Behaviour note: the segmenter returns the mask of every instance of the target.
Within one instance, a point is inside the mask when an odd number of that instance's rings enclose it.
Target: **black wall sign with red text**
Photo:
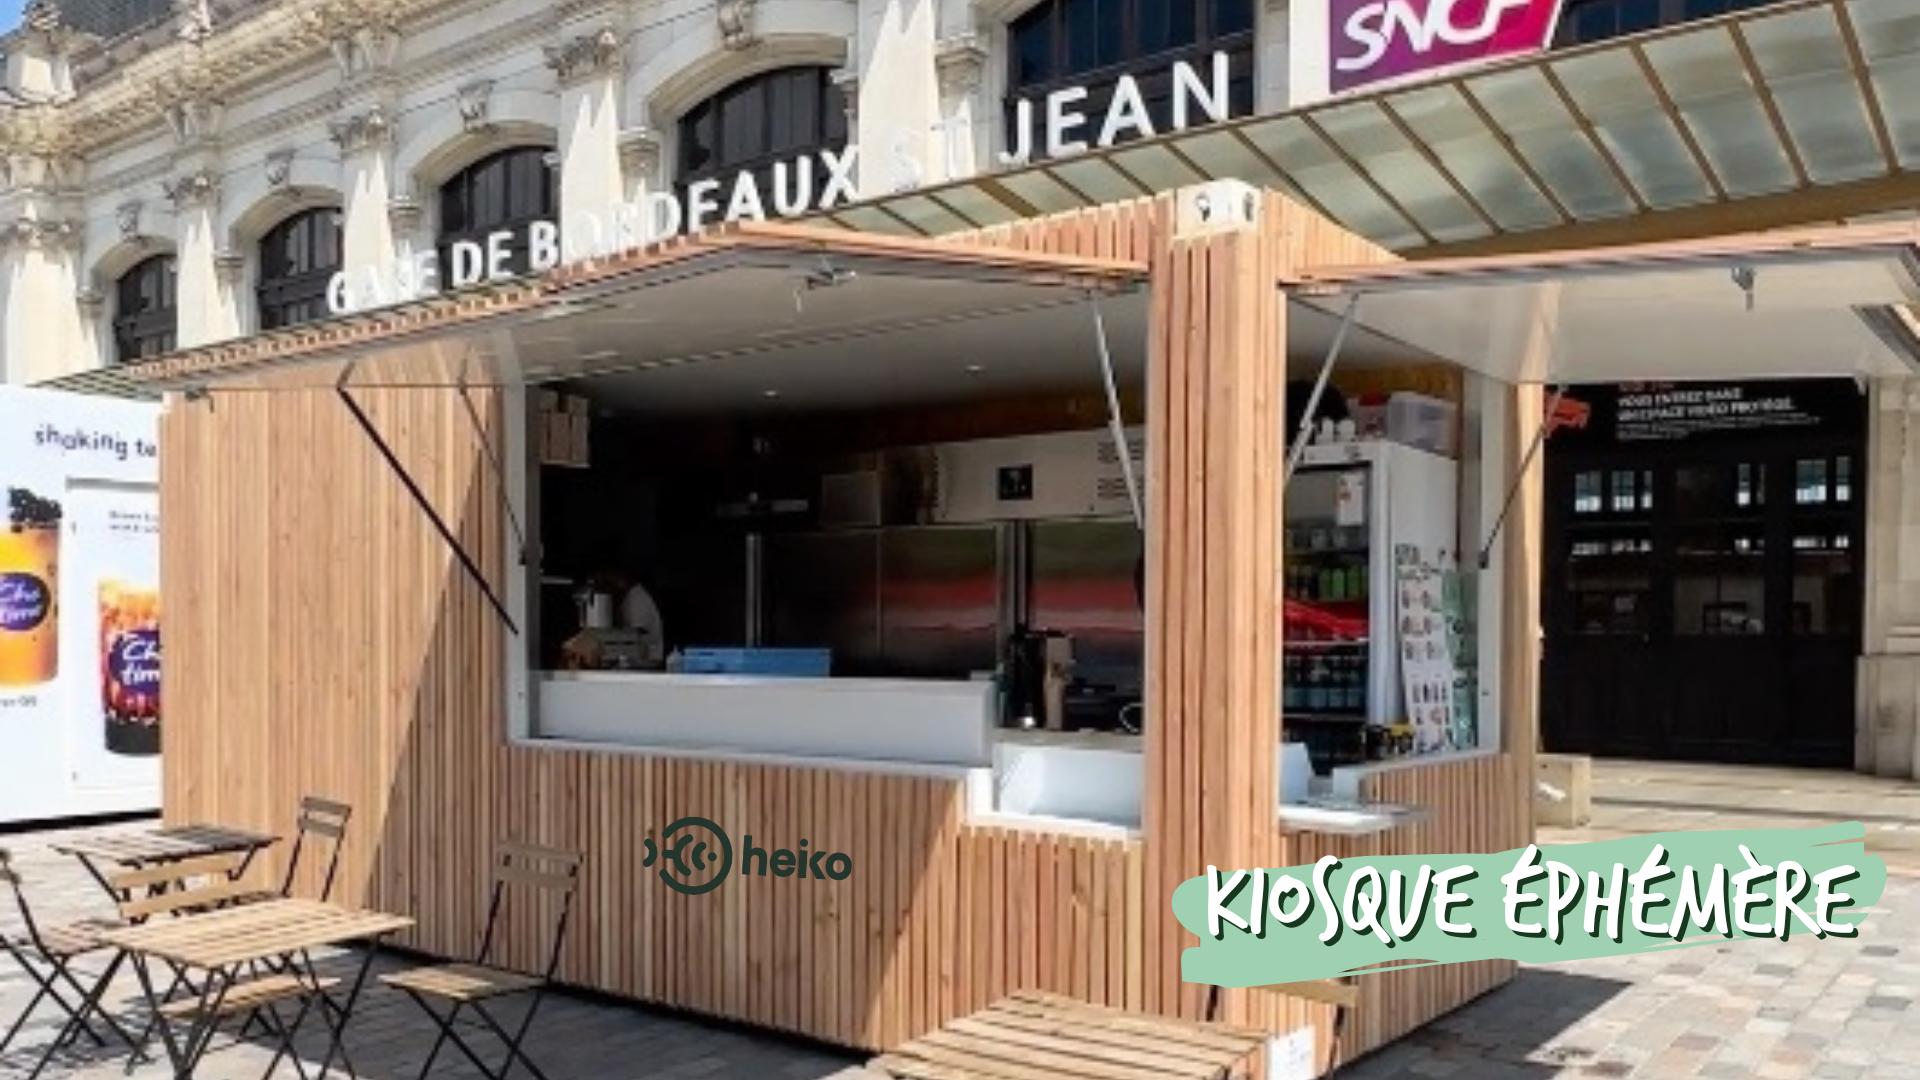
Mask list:
[[[1725,383],[1640,383],[1567,387],[1550,422],[1550,444],[1563,447],[1685,442],[1694,443],[1750,439],[1763,434],[1840,435],[1860,432],[1865,422],[1865,397],[1851,379],[1818,379]]]

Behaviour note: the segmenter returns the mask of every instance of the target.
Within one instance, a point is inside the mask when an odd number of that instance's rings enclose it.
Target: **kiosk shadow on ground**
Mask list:
[[[1599,1080],[1628,1076],[1633,1070],[1631,1063],[1612,1059],[1595,1048],[1580,1045],[1578,1036],[1563,1038],[1582,1021],[1630,988],[1625,982],[1523,966],[1511,982],[1358,1061],[1336,1074],[1343,1080],[1382,1080],[1410,1076],[1470,1076],[1478,1080],[1542,1080],[1572,1072]]]

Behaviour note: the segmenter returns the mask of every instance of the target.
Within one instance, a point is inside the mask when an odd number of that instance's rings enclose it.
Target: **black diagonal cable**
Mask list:
[[[410,494],[512,634],[518,635],[519,631],[505,605],[487,581],[481,569],[461,544],[372,422],[344,385],[336,385],[336,392],[363,431]]]

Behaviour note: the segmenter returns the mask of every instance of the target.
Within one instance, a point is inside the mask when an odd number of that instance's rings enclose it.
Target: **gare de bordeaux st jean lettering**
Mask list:
[[[506,230],[489,235],[484,243],[465,241],[451,245],[445,279],[451,289],[512,277],[517,244],[525,243],[525,263],[535,274],[582,260],[609,257],[712,224],[795,217],[856,201],[857,145],[840,150],[823,149],[774,166],[770,197],[762,192],[753,174],[737,174],[723,203],[723,181],[708,178],[688,185],[684,198],[675,191],[647,192],[636,202],[617,206],[603,219],[585,213],[565,225],[536,221],[521,235]],[[1136,79],[1122,75],[1102,117],[1088,116],[1079,106],[1090,94],[1086,87],[1063,88],[1047,95],[1038,109],[1032,100],[1018,101],[1012,147],[1000,157],[1009,166],[1029,161],[1038,142],[1050,159],[1112,145],[1128,136],[1149,137],[1157,134]],[[335,274],[328,285],[328,305],[336,316],[438,294],[443,276],[438,252],[430,248],[401,259],[389,268]],[[1170,130],[1182,130],[1196,123],[1215,123],[1230,119],[1230,65],[1227,53],[1215,53],[1207,79],[1185,60],[1173,65]],[[918,177],[920,164],[895,145],[896,176]]]

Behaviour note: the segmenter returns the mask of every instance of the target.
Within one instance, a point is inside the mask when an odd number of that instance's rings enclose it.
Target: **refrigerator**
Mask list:
[[[0,385],[0,547],[0,746],[0,823],[157,811],[160,806],[161,639],[160,635],[157,404]]]
[[[1444,648],[1447,614],[1443,609],[1439,570],[1454,565],[1458,543],[1458,463],[1448,458],[1386,440],[1309,446],[1284,495],[1283,727],[1289,740],[1305,741],[1316,770],[1325,773],[1335,766],[1440,749],[1452,738],[1434,727],[1450,723],[1437,685],[1457,669]]]

